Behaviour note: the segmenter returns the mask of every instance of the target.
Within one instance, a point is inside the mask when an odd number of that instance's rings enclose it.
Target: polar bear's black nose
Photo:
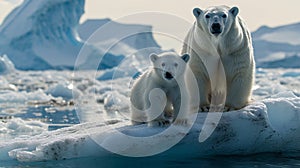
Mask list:
[[[165,74],[165,78],[169,80],[170,80],[174,77],[173,76],[170,72],[166,72]]]
[[[213,23],[211,27],[211,33],[213,34],[217,34],[221,33],[221,25],[218,23]]]

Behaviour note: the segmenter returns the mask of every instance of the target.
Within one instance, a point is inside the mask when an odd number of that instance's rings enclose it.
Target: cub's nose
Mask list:
[[[165,74],[165,78],[169,80],[173,79],[173,75],[169,72],[166,72]]]
[[[221,27],[222,26],[218,23],[213,23],[211,27],[211,33],[214,34],[220,34],[222,32]]]

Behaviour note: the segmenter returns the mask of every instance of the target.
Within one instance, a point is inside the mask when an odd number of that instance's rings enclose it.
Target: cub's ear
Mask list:
[[[203,11],[199,8],[194,8],[193,11],[194,16],[197,18],[200,16]]]
[[[189,54],[185,54],[180,57],[187,63],[188,62],[190,58]]]
[[[235,17],[238,15],[239,11],[238,7],[233,7],[228,11]]]
[[[153,54],[149,54],[151,55],[149,56],[151,61],[154,63],[158,58],[158,54],[157,56],[155,53],[151,53]]]

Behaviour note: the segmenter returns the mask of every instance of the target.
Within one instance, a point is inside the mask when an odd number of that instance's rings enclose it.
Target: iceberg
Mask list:
[[[97,77],[97,80],[103,81],[127,77],[131,77],[135,78],[139,76],[142,72],[145,72],[146,68],[151,66],[150,60],[149,59],[149,55],[152,53],[160,54],[163,51],[159,48],[154,48],[156,47],[152,48],[149,48],[143,49],[128,55],[127,57],[122,59],[122,61],[117,65],[119,66],[114,67],[111,69],[105,70],[104,73]]]
[[[105,69],[117,66],[127,54],[145,47],[160,47],[155,41],[152,35],[152,27],[144,25],[123,24],[112,21],[108,19],[98,20],[88,20],[80,25],[79,21],[84,12],[85,0],[77,0],[79,1],[67,0],[35,1],[25,0],[22,4],[14,9],[5,19],[0,26],[0,54],[6,54],[15,65],[16,69],[24,70],[73,69],[76,64],[80,69],[90,69],[92,63],[99,63],[99,69]],[[98,40],[93,41],[89,38],[95,31],[105,25],[110,25],[109,29],[105,29],[105,32],[93,38]],[[129,37],[113,48],[107,51],[112,43],[119,42],[118,38],[122,37],[125,33],[127,35],[135,32],[135,35]],[[79,54],[85,54],[84,60],[79,60],[79,64],[77,59]],[[98,61],[102,59],[102,63]]]
[[[294,45],[300,45],[300,35],[298,32],[298,31],[300,27],[300,23],[292,23],[294,24],[285,25],[272,28],[265,26],[260,27],[259,29],[254,32],[253,33],[253,39],[256,40],[263,40],[271,42],[282,43],[286,43]]]
[[[261,63],[260,66],[260,67],[265,68],[300,68],[300,63],[299,65],[300,60],[300,56],[299,55],[295,55],[293,56],[285,56],[285,57],[281,59],[277,59],[272,61],[266,61]]]
[[[161,48],[156,42],[152,34],[152,27],[147,25],[125,24],[116,22],[109,19],[99,19],[95,20],[88,20],[81,24],[78,29],[79,35],[87,44],[82,48],[81,52],[78,56],[76,68],[77,66],[79,70],[86,69],[96,69],[100,70],[116,68],[121,64],[125,62],[131,57],[140,56],[144,59],[148,59],[148,56],[152,53],[162,52]],[[92,54],[87,55],[89,45],[95,46],[93,47],[98,49],[98,53]],[[107,73],[103,79],[108,79],[112,78]],[[138,61],[130,59],[135,62]],[[114,69],[108,72],[114,71]]]
[[[89,19],[82,23],[78,28],[78,33],[82,40],[87,41],[94,44],[100,43],[102,45],[107,46],[112,44],[119,39],[122,43],[130,48],[137,49],[141,49],[149,47],[154,47],[161,48],[154,39],[152,32],[152,26],[146,25],[130,24],[126,24],[115,22],[108,18],[106,19]],[[106,24],[105,34],[95,33],[98,29]],[[114,47],[115,50],[121,47]],[[114,52],[114,54],[121,54]],[[122,38],[127,37],[124,39]]]
[[[272,28],[265,26],[260,27],[260,28],[252,33],[253,41],[253,45],[255,49],[254,52],[257,67],[270,68],[277,68],[281,67],[286,68],[296,68],[300,66],[295,63],[299,60],[297,56],[300,52],[300,41],[299,39],[300,35],[298,31],[300,27],[300,23],[295,23],[293,24],[285,25]],[[285,63],[279,63],[283,61]]]
[[[18,69],[26,70],[30,69],[33,70],[41,70],[64,66],[73,66],[78,52],[83,44],[78,37],[76,30],[79,20],[84,11],[84,0],[75,1],[67,0],[59,1],[61,0],[47,1],[35,1],[25,0],[22,4],[13,10],[6,18],[0,27],[1,36],[3,36],[1,44],[1,52],[7,54]]]

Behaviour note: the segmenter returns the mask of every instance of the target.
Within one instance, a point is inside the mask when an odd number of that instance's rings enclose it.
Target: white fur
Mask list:
[[[228,6],[217,6],[215,7],[211,7],[203,11],[198,8],[194,8],[194,14],[196,18],[196,21],[188,33],[185,39],[185,42],[182,49],[182,53],[188,53],[191,57],[189,64],[197,80],[200,94],[200,106],[203,110],[211,104],[215,105],[219,105],[225,102],[225,109],[228,110],[239,109],[248,104],[251,98],[252,87],[254,82],[254,78],[255,64],[253,54],[253,50],[250,33],[242,19],[238,15],[238,8],[234,7],[230,9]],[[212,23],[218,23],[222,33],[212,34]],[[209,99],[214,96],[219,96],[219,98]]]
[[[161,126],[168,125],[172,116],[175,121],[176,116],[178,122],[186,123],[187,119],[186,112],[189,110],[185,107],[181,107],[183,108],[179,116],[180,106],[187,103],[181,103],[181,98],[187,99],[188,94],[186,94],[185,75],[186,63],[189,59],[189,55],[184,55],[181,57],[176,54],[172,52],[167,52],[158,56],[154,54],[150,55],[150,59],[153,63],[153,67],[151,68],[136,80],[131,91],[131,119],[133,124],[146,123],[150,126]],[[166,73],[170,73],[173,78],[168,79]]]

